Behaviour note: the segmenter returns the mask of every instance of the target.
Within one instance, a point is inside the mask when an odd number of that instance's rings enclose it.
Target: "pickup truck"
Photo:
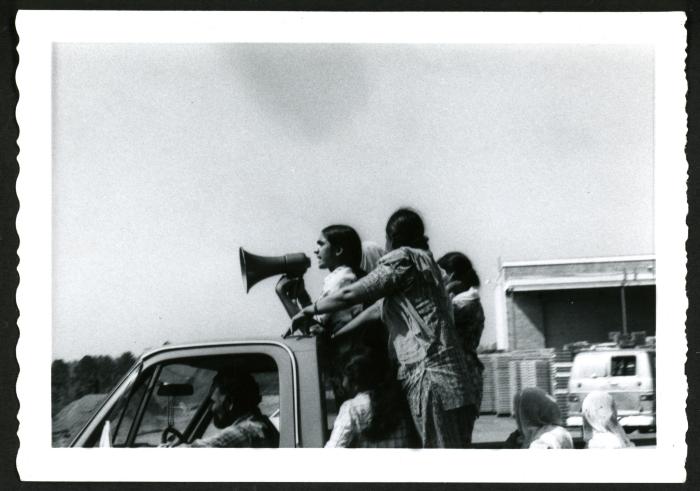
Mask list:
[[[327,440],[337,411],[330,387],[319,369],[318,357],[319,339],[306,336],[289,336],[283,339],[278,338],[226,341],[164,346],[144,354],[118,384],[71,443],[70,447],[154,447],[166,443],[188,443],[198,438],[206,437],[218,431],[213,425],[210,404],[213,377],[220,369],[238,368],[248,371],[258,382],[262,398],[259,408],[279,428],[279,447],[322,447]]]

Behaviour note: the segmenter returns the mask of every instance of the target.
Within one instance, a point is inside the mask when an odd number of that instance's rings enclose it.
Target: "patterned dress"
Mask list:
[[[469,386],[470,401],[475,407],[477,414],[481,404],[483,389],[483,373],[484,367],[479,359],[476,351],[479,345],[484,327],[484,313],[477,290],[473,287],[468,290],[454,296],[452,300],[455,324],[459,341],[464,351],[468,369],[468,377],[467,382]]]
[[[382,320],[389,330],[390,351],[398,364],[398,378],[405,393],[414,422],[424,448],[462,448],[467,445],[470,420],[468,407],[472,402],[470,398],[465,355],[459,344],[454,324],[452,305],[444,286],[441,271],[430,252],[403,246],[383,256],[375,269],[356,283],[362,292],[360,301],[368,303],[381,298]]]

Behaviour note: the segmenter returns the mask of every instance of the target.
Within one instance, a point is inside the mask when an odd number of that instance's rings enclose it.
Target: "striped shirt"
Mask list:
[[[199,448],[277,448],[279,445],[279,434],[273,424],[258,409],[247,413],[235,420],[234,423],[213,436],[196,440],[189,444],[188,447]]]

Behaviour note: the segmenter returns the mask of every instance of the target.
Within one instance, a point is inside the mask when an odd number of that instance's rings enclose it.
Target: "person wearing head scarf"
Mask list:
[[[571,435],[563,426],[560,410],[554,398],[541,389],[532,387],[523,389],[514,398],[514,414],[522,440],[521,448],[540,449],[573,449],[573,441]]]
[[[370,241],[362,241],[362,259],[360,265],[362,270],[368,273],[375,269],[381,257],[385,255],[386,251],[377,243]]]
[[[616,406],[611,395],[603,391],[593,391],[587,395],[582,404],[584,441],[586,442],[586,448],[626,448],[636,446],[630,440],[622,427],[618,422]]]

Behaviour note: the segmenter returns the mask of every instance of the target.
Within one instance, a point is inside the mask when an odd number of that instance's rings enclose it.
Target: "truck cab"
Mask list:
[[[215,432],[210,406],[213,377],[222,369],[241,369],[251,374],[258,384],[262,397],[258,409],[274,423],[279,432],[279,446],[288,448],[303,447],[322,447],[327,439],[336,412],[333,397],[327,397],[326,382],[319,370],[318,355],[318,340],[313,337],[292,336],[284,339],[254,339],[165,346],[144,354],[110,394],[71,443],[70,447],[154,447],[168,443],[190,443],[196,439],[209,436]]]
[[[581,404],[589,392],[598,390],[608,392],[615,402],[620,424],[629,432],[638,429],[644,432],[654,430],[656,425],[655,410],[655,350],[648,348],[626,348],[603,346],[580,352],[574,357],[568,387],[568,411],[567,426],[582,426]]]

